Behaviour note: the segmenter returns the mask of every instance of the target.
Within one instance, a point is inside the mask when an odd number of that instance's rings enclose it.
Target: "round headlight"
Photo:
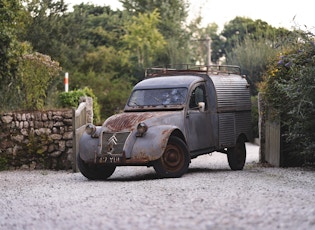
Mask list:
[[[136,136],[140,137],[144,135],[146,132],[148,128],[146,124],[143,122],[142,122],[138,124],[137,128],[137,132]]]
[[[87,124],[85,130],[87,134],[92,135],[96,132],[96,126],[92,124]]]

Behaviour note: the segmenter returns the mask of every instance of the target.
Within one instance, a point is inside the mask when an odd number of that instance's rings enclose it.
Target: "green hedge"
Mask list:
[[[83,89],[75,90],[67,92],[63,92],[59,94],[58,98],[58,102],[59,106],[64,108],[71,107],[78,107],[79,103],[81,97],[86,96],[91,97],[93,100],[93,121],[95,124],[99,124],[101,119],[100,116],[100,106],[98,103],[97,98],[94,94],[92,89],[86,87]]]

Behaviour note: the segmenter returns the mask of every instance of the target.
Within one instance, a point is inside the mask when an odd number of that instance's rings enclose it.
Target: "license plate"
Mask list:
[[[100,157],[99,159],[99,163],[113,163],[111,164],[118,163],[122,163],[123,159],[123,157],[115,156],[103,156],[105,157]]]

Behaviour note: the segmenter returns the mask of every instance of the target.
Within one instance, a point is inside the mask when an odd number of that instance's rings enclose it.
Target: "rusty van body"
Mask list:
[[[250,139],[251,102],[248,82],[241,74],[238,66],[188,66],[178,69],[156,68],[148,69],[145,79],[134,86],[133,90],[122,113],[111,116],[100,126],[88,124],[79,144],[78,166],[82,174],[89,179],[105,179],[111,176],[117,166],[153,166],[159,177],[180,177],[186,172],[192,159],[200,155],[217,151],[226,154],[231,170],[243,170],[246,158],[245,142]]]

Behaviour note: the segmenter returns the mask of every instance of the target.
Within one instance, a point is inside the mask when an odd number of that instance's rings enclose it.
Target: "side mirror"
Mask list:
[[[205,110],[205,102],[198,102],[198,108],[200,112],[204,112]]]

